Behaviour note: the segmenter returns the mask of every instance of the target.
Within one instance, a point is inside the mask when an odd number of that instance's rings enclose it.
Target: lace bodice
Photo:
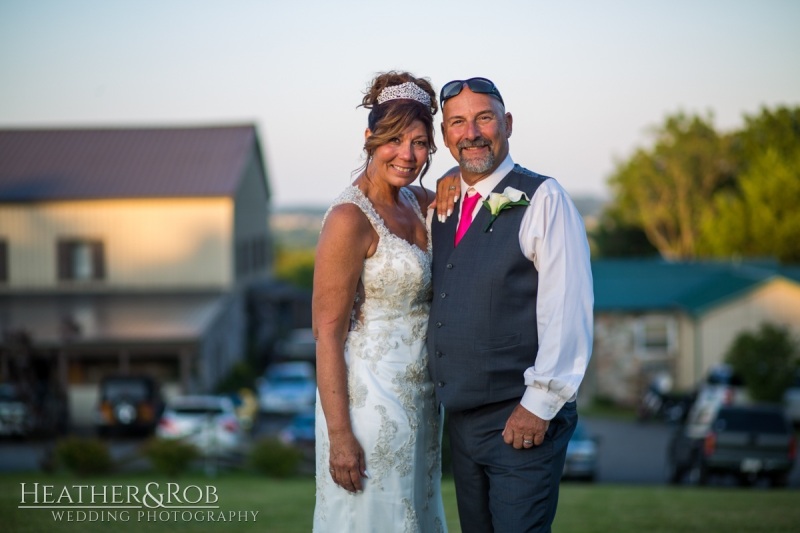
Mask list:
[[[344,203],[354,203],[364,213],[379,236],[379,241],[375,254],[365,260],[361,279],[364,289],[364,299],[361,303],[357,297],[354,303],[351,330],[356,331],[363,329],[367,323],[370,328],[385,327],[388,322],[400,321],[411,322],[413,333],[423,335],[427,320],[431,295],[431,265],[432,251],[430,235],[427,240],[427,249],[423,250],[390,232],[386,225],[369,200],[357,186],[350,186],[335,201],[332,207]],[[424,217],[413,193],[407,189],[401,189],[401,193],[409,200],[421,222],[425,223]]]

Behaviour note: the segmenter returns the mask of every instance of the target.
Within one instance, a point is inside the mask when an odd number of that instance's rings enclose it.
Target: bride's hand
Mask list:
[[[436,208],[436,217],[440,222],[444,222],[454,211],[454,206],[460,197],[460,168],[456,166],[447,171],[437,182],[437,189],[434,201],[430,204],[429,208]]]
[[[363,489],[361,478],[367,476],[363,449],[351,430],[329,434],[330,446],[329,473],[336,484],[351,492],[359,492]]]

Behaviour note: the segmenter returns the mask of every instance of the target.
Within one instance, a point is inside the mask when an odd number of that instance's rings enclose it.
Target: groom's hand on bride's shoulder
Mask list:
[[[440,222],[443,222],[453,213],[455,204],[460,197],[460,170],[457,165],[446,172],[442,177],[437,180],[437,187],[435,199],[428,208],[435,208],[437,217]]]

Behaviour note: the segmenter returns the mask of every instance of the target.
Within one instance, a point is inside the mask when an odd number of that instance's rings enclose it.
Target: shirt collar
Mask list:
[[[485,200],[500,182],[514,167],[514,163],[509,153],[504,160],[493,173],[478,182],[472,186]],[[461,177],[461,201],[466,195],[466,191],[470,186]]]

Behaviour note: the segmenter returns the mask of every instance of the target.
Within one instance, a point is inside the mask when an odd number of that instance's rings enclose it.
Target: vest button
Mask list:
[[[446,266],[447,269],[452,269],[454,265],[452,263],[448,263]]]
[[[437,384],[438,387],[444,387],[445,383],[443,381],[439,381]]]
[[[444,292],[443,291],[440,295],[443,300],[446,296],[446,293]]]
[[[435,355],[438,357],[442,357],[444,355],[441,351],[437,350],[436,349]]]
[[[437,322],[436,325],[437,328],[441,328],[443,324],[441,322]]]

